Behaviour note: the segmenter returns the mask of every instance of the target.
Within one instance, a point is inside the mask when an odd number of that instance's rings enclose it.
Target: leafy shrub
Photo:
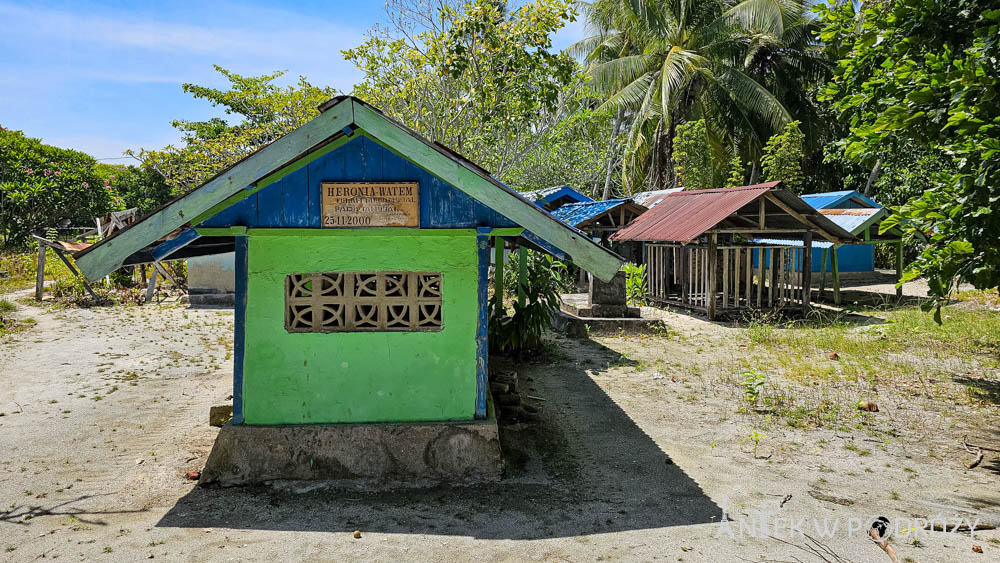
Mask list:
[[[491,297],[489,305],[490,314],[488,333],[491,350],[503,353],[519,353],[540,347],[544,332],[551,324],[551,315],[559,306],[559,292],[567,288],[566,265],[546,254],[529,251],[523,290],[525,294],[525,302],[523,306],[515,300],[512,314],[508,314],[506,305],[499,306],[498,299],[502,300],[503,296],[496,293]],[[514,282],[512,292],[517,293],[517,284]]]
[[[636,305],[646,305],[647,283],[647,267],[645,264],[639,265],[632,263],[626,263],[623,267],[626,277],[626,296],[629,304]]]

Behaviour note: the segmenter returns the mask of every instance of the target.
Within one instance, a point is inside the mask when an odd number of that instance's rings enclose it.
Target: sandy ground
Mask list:
[[[51,310],[21,304],[18,316],[35,318],[37,326],[0,341],[0,525],[0,561],[48,559],[123,561],[152,558],[174,561],[255,560],[511,560],[824,561],[809,549],[828,549],[849,561],[890,561],[864,534],[874,516],[883,515],[905,528],[912,517],[954,517],[1000,524],[1000,463],[989,459],[976,470],[965,470],[969,457],[953,440],[958,427],[883,443],[858,430],[801,430],[774,426],[755,455],[747,438],[749,420],[736,413],[733,392],[696,369],[708,353],[716,364],[736,368],[745,348],[739,329],[669,312],[670,334],[573,340],[554,336],[549,354],[527,363],[498,362],[494,368],[517,370],[527,402],[539,409],[539,421],[500,426],[507,467],[503,482],[490,486],[371,492],[333,490],[292,483],[269,488],[217,489],[196,487],[184,474],[201,467],[217,431],[208,425],[209,406],[226,402],[231,391],[231,312],[174,305]],[[892,539],[902,561],[1000,561],[1000,532],[952,533],[901,531]],[[921,407],[888,401],[885,412]],[[927,412],[929,428],[941,415]],[[860,456],[846,443],[871,452]]]

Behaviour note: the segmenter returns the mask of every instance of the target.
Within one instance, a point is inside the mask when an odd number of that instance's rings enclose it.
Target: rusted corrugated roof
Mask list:
[[[806,228],[818,228],[825,237],[847,242],[856,239],[853,235],[816,211],[799,197],[786,190],[780,189],[780,180],[761,184],[732,188],[682,191],[667,195],[661,202],[610,238],[619,241],[665,241],[686,243],[691,242],[767,193],[771,193],[771,197],[793,211],[798,217],[789,214],[773,219],[769,216],[768,225],[771,229]],[[805,225],[799,217],[804,217],[813,225]],[[756,234],[766,234],[769,229],[763,229]],[[775,226],[772,220],[781,223]]]
[[[682,191],[666,195],[663,200],[647,212],[640,216],[625,228],[610,237],[613,240],[690,242],[732,214],[780,184],[780,181],[761,184],[731,188]]]

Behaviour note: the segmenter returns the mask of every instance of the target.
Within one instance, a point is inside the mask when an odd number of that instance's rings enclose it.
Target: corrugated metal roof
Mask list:
[[[802,240],[779,239],[771,238],[756,238],[750,240],[755,244],[800,247],[804,246]],[[814,240],[811,245],[814,248],[829,248],[833,246],[832,242],[824,240]]]
[[[550,202],[562,197],[569,197],[578,202],[584,202],[593,201],[591,198],[567,185],[563,185],[526,192],[521,194],[524,198],[535,203],[544,202]]]
[[[649,211],[640,216],[625,228],[610,237],[615,240],[691,242],[741,209],[769,192],[786,206],[801,215],[805,215],[818,227],[828,235],[841,240],[854,240],[854,236],[812,208],[797,196],[787,190],[779,189],[780,181],[741,187],[684,191],[671,194]],[[800,225],[799,220],[788,214],[788,220]]]
[[[551,212],[553,216],[573,226],[577,226],[589,220],[599,216],[624,204],[628,204],[631,200],[627,198],[566,204],[561,207]]]
[[[815,209],[827,209],[836,208],[842,205],[849,200],[854,199],[873,208],[882,208],[878,203],[855,190],[842,190],[840,191],[827,192],[801,195],[801,198],[807,202]]]
[[[654,207],[639,217],[624,229],[611,236],[612,240],[665,241],[690,242],[738,210],[777,186],[781,182],[772,182],[763,184],[733,188],[681,191],[668,195]]]
[[[673,188],[669,189],[641,192],[633,194],[632,199],[634,202],[649,208],[653,207],[660,202],[669,194],[678,192],[683,190],[683,188]]]
[[[867,228],[872,224],[883,218],[888,214],[885,209],[880,208],[876,209],[870,208],[860,208],[856,209],[825,209],[820,211],[823,215],[847,231],[856,236]]]

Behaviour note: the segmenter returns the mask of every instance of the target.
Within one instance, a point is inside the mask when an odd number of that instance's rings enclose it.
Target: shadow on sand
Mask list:
[[[221,527],[274,530],[409,533],[452,535],[494,539],[539,539],[716,522],[723,512],[684,471],[671,460],[587,374],[584,368],[568,360],[528,365],[501,360],[494,367],[518,370],[523,395],[545,398],[529,400],[540,409],[538,420],[529,424],[510,424],[499,427],[507,470],[499,483],[466,487],[365,491],[323,488],[302,492],[266,487],[224,489],[196,487],[165,514],[158,527]],[[620,355],[589,340],[574,348],[593,366],[621,363]]]

